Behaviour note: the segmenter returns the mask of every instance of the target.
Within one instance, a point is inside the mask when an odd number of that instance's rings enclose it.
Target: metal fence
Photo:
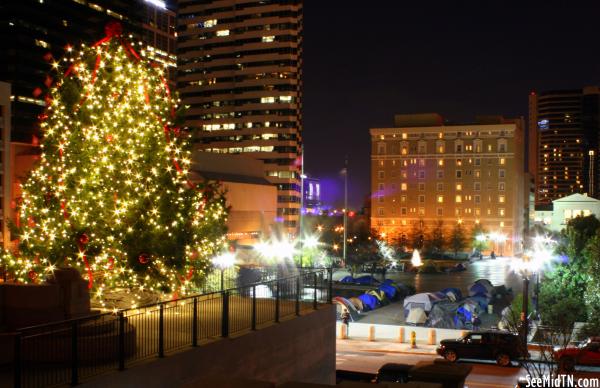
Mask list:
[[[293,275],[213,292],[194,295],[174,301],[160,303],[135,309],[122,310],[115,314],[103,314],[21,329],[15,338],[14,361],[11,370],[5,371],[8,379],[12,378],[14,387],[75,385],[109,371],[122,370],[148,360],[167,356],[172,353],[207,343],[222,337],[236,336],[296,316],[317,308],[320,303],[332,303],[331,269],[303,269]]]

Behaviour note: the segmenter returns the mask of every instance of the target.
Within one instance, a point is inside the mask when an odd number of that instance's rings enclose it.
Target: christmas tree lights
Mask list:
[[[204,278],[210,266],[210,258],[226,248],[225,227],[227,212],[224,196],[216,183],[206,182],[196,185],[187,180],[191,159],[189,134],[177,127],[178,100],[169,91],[163,68],[146,60],[144,50],[138,50],[121,36],[120,25],[107,26],[107,36],[92,46],[69,48],[63,61],[52,63],[57,77],[46,98],[46,112],[40,117],[43,136],[40,161],[23,187],[22,200],[17,208],[16,232],[19,237],[18,251],[1,255],[3,263],[16,282],[35,283],[59,267],[68,266],[78,268],[97,299],[102,300],[104,293],[116,289],[126,289],[135,294],[145,291],[173,295],[183,295]]]

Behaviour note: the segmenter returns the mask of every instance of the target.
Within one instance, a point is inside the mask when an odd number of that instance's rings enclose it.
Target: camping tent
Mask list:
[[[345,283],[354,283],[355,281],[353,277],[349,275],[344,277],[340,280],[340,282]]]
[[[359,314],[354,305],[350,301],[345,298],[337,296],[338,297],[333,298],[333,301],[336,305],[336,316],[339,321],[342,316],[344,309],[345,309],[349,312],[351,320],[355,321],[359,318]]]
[[[378,304],[383,305],[388,305],[390,302],[386,295],[384,291],[377,289],[379,290],[371,290],[367,292],[366,293],[373,296],[377,298],[378,302]]]
[[[359,298],[355,297],[351,297],[347,299],[355,306],[355,307],[359,312],[364,310],[364,306],[362,301]]]
[[[441,301],[438,303],[434,304],[428,316],[427,326],[432,327],[438,328],[457,329],[456,324],[454,319],[458,308],[459,307],[458,303],[453,302],[449,301]]]
[[[454,301],[460,301],[462,298],[462,292],[457,288],[450,287],[443,289],[441,292],[445,294],[449,300]]]
[[[379,290],[383,291],[388,299],[392,299],[396,296],[397,290],[393,285],[383,283],[385,284],[381,284],[378,288]]]
[[[411,308],[416,307],[421,307],[426,312],[431,311],[432,305],[439,300],[434,294],[430,293],[420,293],[411,296],[404,299],[403,305],[404,309],[405,317],[407,317]]]
[[[469,289],[469,296],[478,295],[484,296],[491,300],[494,291],[494,287],[489,280],[485,279],[480,279],[473,283],[473,285]]]
[[[408,315],[406,319],[406,323],[409,324],[416,325],[423,324],[427,321],[427,316],[425,312],[422,307],[415,307],[411,308]]]
[[[344,270],[337,270],[333,272],[332,277],[332,281],[340,281],[344,278],[351,275],[352,274],[348,271]]]
[[[376,308],[378,305],[378,300],[375,296],[368,294],[363,294],[357,297],[362,301],[363,305],[364,311],[372,310]]]
[[[368,275],[365,276],[363,276],[355,278],[354,281],[356,283],[366,285],[377,284],[380,282],[372,276]]]

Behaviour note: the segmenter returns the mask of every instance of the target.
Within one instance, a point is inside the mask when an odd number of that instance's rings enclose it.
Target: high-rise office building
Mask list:
[[[598,152],[600,129],[600,87],[586,87],[581,89],[549,91],[529,94],[530,112],[529,117],[530,137],[536,137],[536,204],[549,204],[553,200],[575,193],[586,193],[592,197],[598,197],[600,193],[599,188]]]
[[[278,218],[290,234],[297,234],[301,199],[300,176],[301,172],[302,26],[302,0],[178,0],[178,67],[177,86],[184,105],[188,106],[185,116],[186,126],[195,130],[196,148],[208,152],[246,155],[264,162],[266,178],[278,187]]]
[[[475,124],[447,125],[438,114],[420,114],[416,115],[397,115],[393,128],[375,128],[370,130],[372,145],[371,161],[372,193],[371,226],[388,239],[408,239],[415,229],[423,231],[426,239],[441,220],[446,239],[457,223],[462,224],[467,236],[477,223],[494,236],[497,252],[505,255],[521,253],[523,246],[523,232],[527,211],[524,159],[524,127],[522,119],[511,120],[500,117],[482,117]]]

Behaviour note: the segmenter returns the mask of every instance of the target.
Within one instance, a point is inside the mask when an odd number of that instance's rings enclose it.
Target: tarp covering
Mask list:
[[[478,279],[469,289],[469,296],[476,295],[484,296],[491,300],[494,291],[494,287],[490,281],[486,279]]]
[[[485,311],[486,311],[489,303],[489,300],[486,298],[482,296],[474,295],[476,296],[471,296],[468,298],[465,299],[470,300],[471,300],[475,302],[479,305],[480,310]]]
[[[379,304],[384,305],[388,305],[390,302],[386,295],[384,291],[377,289],[379,290],[371,290],[365,293],[375,296],[377,299]]]
[[[363,294],[357,297],[362,301],[363,305],[365,311],[372,310],[376,308],[378,303],[378,299],[375,296],[367,294]]]
[[[336,315],[338,320],[342,320],[342,315],[345,308],[349,312],[351,321],[355,321],[359,318],[359,314],[354,305],[350,301],[345,298],[339,296],[334,298],[333,297],[333,301],[336,305]]]
[[[434,304],[428,316],[427,326],[431,327],[452,329],[461,328],[463,327],[457,327],[455,320],[456,313],[459,306],[458,303],[447,301],[441,301]]]
[[[332,273],[332,281],[340,281],[344,278],[351,275],[352,274],[348,271],[342,270],[338,270]]]
[[[406,323],[416,325],[425,323],[427,319],[427,316],[423,308],[419,307],[415,307],[410,309],[408,316],[406,319]]]

